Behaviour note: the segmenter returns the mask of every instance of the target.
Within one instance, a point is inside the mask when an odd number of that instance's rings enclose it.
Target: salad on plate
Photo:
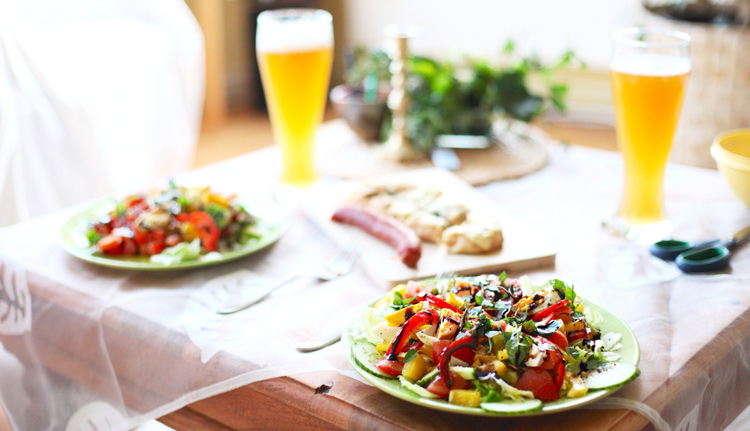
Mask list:
[[[179,187],[170,181],[169,187],[129,196],[117,203],[112,210],[98,219],[87,223],[85,229],[85,234],[90,246],[106,257],[148,257],[151,262],[170,264],[201,259],[206,260],[221,259],[220,253],[234,250],[259,237],[256,227],[257,219],[238,203],[236,197],[216,193],[208,187]]]
[[[571,286],[558,279],[535,287],[528,278],[513,279],[503,275],[458,276],[410,282],[399,286],[364,310],[361,320],[348,328],[347,340],[351,360],[361,375],[393,395],[432,407],[460,406],[459,412],[486,414],[528,414],[543,410],[545,406],[558,408],[596,399],[595,392],[602,391],[602,397],[638,377],[638,347],[632,332],[621,322],[622,333],[603,331],[605,312],[610,321],[616,319],[605,310],[583,301]],[[627,350],[627,358],[623,360],[622,350]]]

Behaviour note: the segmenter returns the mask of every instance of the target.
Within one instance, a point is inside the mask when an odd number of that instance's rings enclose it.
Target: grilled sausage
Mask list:
[[[395,248],[402,262],[408,266],[414,268],[421,256],[421,243],[417,235],[411,229],[392,217],[358,206],[344,206],[336,211],[332,217],[332,221],[348,224],[359,228],[372,235]]]

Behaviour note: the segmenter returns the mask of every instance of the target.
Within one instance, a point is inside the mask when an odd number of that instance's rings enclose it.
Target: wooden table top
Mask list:
[[[635,268],[617,259],[643,256],[638,247],[610,237],[599,225],[618,204],[620,167],[617,154],[577,148],[555,149],[550,166],[525,178],[483,186],[479,191],[510,207],[558,246],[557,267],[531,271],[532,278],[557,277],[575,284],[581,294],[614,311],[634,329],[642,348],[641,377],[615,394],[620,407],[602,401],[589,408],[532,418],[494,418],[463,416],[436,411],[399,401],[345,372],[326,370],[284,375],[245,384],[243,377],[267,369],[252,360],[254,345],[220,350],[205,363],[199,360],[201,351],[180,324],[161,321],[145,305],[133,302],[158,285],[177,286],[180,295],[188,295],[187,280],[204,276],[200,270],[181,275],[132,275],[113,292],[105,291],[113,276],[106,270],[79,262],[58,249],[53,240],[19,250],[11,245],[51,222],[65,219],[67,212],[0,231],[0,273],[23,267],[32,300],[31,312],[34,318],[28,335],[0,334],[3,347],[36,371],[43,370],[52,381],[74,382],[105,400],[120,400],[134,420],[154,417],[179,430],[293,429],[298,430],[345,429],[432,430],[501,428],[505,430],[636,430],[658,428],[662,420],[674,429],[720,430],[750,403],[750,385],[738,383],[750,380],[750,369],[745,365],[750,353],[750,293],[741,294],[750,283],[750,248],[736,249],[731,270],[712,275],[692,277],[683,275],[637,281],[634,272],[628,285],[613,268]],[[680,236],[711,235],[734,232],[750,220],[750,211],[732,196],[717,172],[670,165],[666,183],[667,207]],[[272,271],[290,263],[284,259],[304,242],[329,252],[336,247],[301,214],[293,215],[293,229],[274,247],[239,263],[214,269],[212,275],[247,266],[272,265]],[[225,190],[242,177],[259,187],[270,186],[272,179],[263,168],[276,162],[276,150],[268,149],[185,175],[185,180],[205,179]],[[699,325],[682,316],[691,301],[704,301],[701,308],[714,313],[709,317],[696,310]],[[716,287],[730,303],[711,305],[699,292]],[[187,394],[169,383],[188,378],[197,390]],[[342,369],[348,367],[339,346],[330,346],[327,355],[341,358]],[[353,274],[350,284],[368,283],[369,278],[361,272]],[[30,377],[25,387],[32,399],[37,386]],[[17,422],[35,423],[10,409]],[[37,423],[51,422],[55,417],[51,412]],[[624,399],[633,401],[631,408],[623,408]],[[172,295],[174,291],[162,288],[160,295]],[[104,344],[106,355],[94,354]],[[651,414],[656,426],[646,417]]]

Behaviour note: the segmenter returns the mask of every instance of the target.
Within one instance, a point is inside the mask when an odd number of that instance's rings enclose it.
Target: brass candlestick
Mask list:
[[[408,40],[416,35],[416,29],[412,27],[391,26],[385,29],[385,34],[392,44],[390,55],[392,60],[390,66],[390,70],[392,74],[391,83],[392,88],[386,103],[392,112],[392,130],[389,138],[384,145],[382,153],[385,157],[399,161],[405,161],[425,158],[424,154],[415,149],[406,134],[406,127],[405,122],[407,110],[410,102],[406,91],[406,68]]]

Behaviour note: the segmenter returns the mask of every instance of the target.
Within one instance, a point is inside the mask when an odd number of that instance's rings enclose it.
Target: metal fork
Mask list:
[[[216,310],[216,314],[227,315],[243,311],[260,302],[277,290],[293,281],[303,278],[314,278],[320,281],[330,281],[348,273],[351,269],[359,255],[359,247],[353,245],[349,245],[342,250],[339,254],[330,260],[322,267],[313,273],[296,275],[272,287],[258,297],[249,302],[239,306],[234,305]]]

